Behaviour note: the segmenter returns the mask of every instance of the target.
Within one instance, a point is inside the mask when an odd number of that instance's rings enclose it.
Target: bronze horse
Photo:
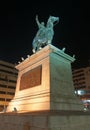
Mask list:
[[[36,21],[38,25],[39,29],[34,39],[33,40],[32,44],[33,48],[33,53],[34,53],[38,51],[43,47],[49,44],[52,44],[52,42],[54,34],[54,30],[53,29],[54,25],[57,25],[55,24],[59,22],[59,17],[50,16],[47,22],[47,24],[45,28],[44,22],[39,23],[38,18],[39,17],[36,17]]]

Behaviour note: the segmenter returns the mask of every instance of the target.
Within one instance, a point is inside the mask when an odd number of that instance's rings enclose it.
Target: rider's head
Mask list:
[[[46,24],[44,22],[40,22],[42,23],[40,24],[44,26]]]

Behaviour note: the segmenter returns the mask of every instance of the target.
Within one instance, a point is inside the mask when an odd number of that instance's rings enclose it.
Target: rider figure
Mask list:
[[[38,16],[36,14],[36,22],[38,26],[39,29],[36,35],[39,36],[43,35],[43,32],[45,28],[45,23],[43,22],[40,23],[38,19]]]

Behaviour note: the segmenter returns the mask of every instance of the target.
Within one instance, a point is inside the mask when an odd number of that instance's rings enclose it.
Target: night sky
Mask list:
[[[37,13],[38,14],[39,20],[40,22],[44,21],[46,23],[50,15],[57,16],[61,19],[60,20],[58,24],[54,27],[54,34],[55,32],[53,39],[53,45],[61,49],[64,47],[66,48],[66,53],[72,56],[75,54],[76,61],[73,64],[74,67],[83,67],[87,65],[89,65],[90,53],[90,25],[90,15],[89,11],[90,11],[89,7],[83,3],[82,4],[78,3],[79,6],[74,6],[78,4],[72,2],[73,0],[69,2],[58,3],[54,1],[50,2],[47,3],[47,1],[37,2],[33,1],[32,3],[26,2],[14,2],[16,1],[6,3],[6,2],[1,4],[0,15],[0,60],[2,60],[17,64],[19,60],[20,62],[22,57],[26,58],[28,54],[29,55],[32,55],[32,42],[35,35],[38,29],[35,19]]]

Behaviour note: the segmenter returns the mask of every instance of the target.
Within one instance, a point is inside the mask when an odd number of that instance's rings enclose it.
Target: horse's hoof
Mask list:
[[[43,47],[39,47],[40,51],[42,48]]]
[[[35,49],[31,50],[34,52],[32,53],[35,53]]]

